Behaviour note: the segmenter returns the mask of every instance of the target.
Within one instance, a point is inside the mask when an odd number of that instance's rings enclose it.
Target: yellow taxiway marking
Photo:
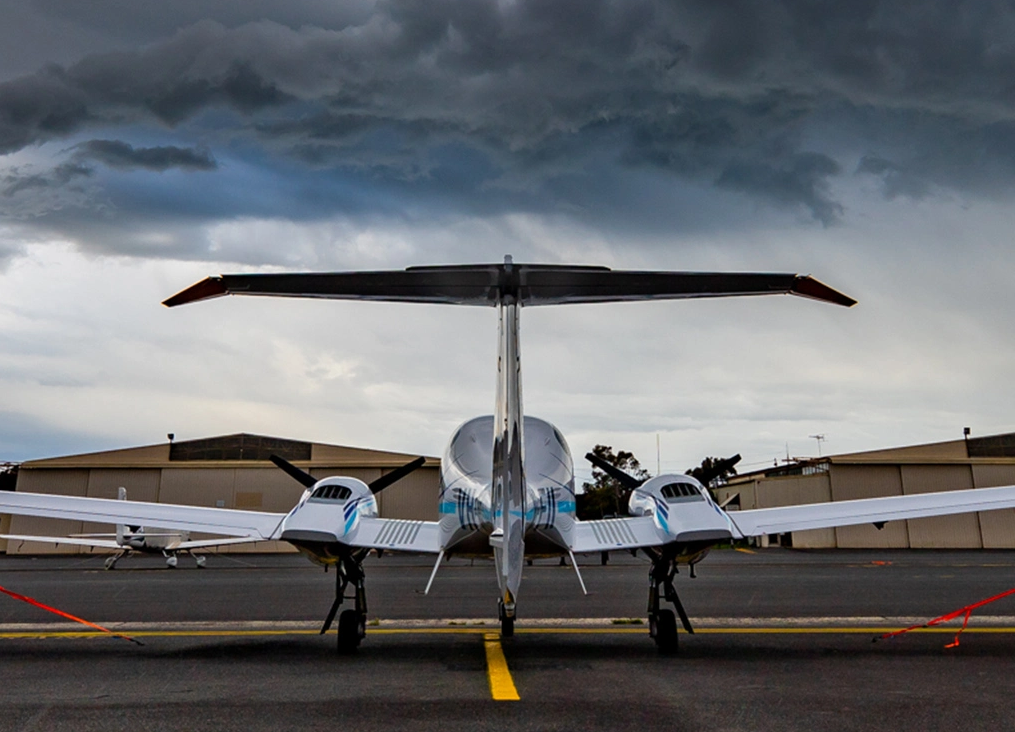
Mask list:
[[[899,627],[861,626],[833,626],[739,627],[726,626],[722,627],[698,627],[695,634],[736,634],[740,635],[769,634],[880,634],[897,631]],[[197,630],[135,631],[119,628],[116,632],[124,632],[135,638],[144,637],[231,637],[318,636],[320,631],[297,629],[259,630]],[[478,628],[378,628],[368,630],[368,635],[483,635],[489,659],[491,641],[497,648],[497,652],[504,658],[499,642],[499,634]],[[605,635],[628,634],[647,635],[648,629],[644,627],[611,627],[597,628],[556,627],[552,628],[516,628],[515,633],[519,635],[542,634]],[[110,634],[96,631],[54,631],[37,630],[0,632],[1,639],[109,638]],[[966,627],[963,633],[1004,634],[1015,634],[1015,627],[1011,626]],[[954,633],[959,629],[953,625],[913,629],[913,633]],[[328,633],[334,636],[335,630]]]
[[[492,698],[497,701],[516,701],[520,699],[509,669],[501,646],[499,634],[495,633],[484,633],[484,640],[489,684]]]

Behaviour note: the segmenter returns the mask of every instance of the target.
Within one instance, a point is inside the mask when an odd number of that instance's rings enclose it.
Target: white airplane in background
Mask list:
[[[193,553],[197,549],[254,543],[254,539],[233,537],[201,540],[190,540],[188,531],[153,531],[143,526],[129,526],[117,523],[115,534],[76,534],[65,537],[55,536],[11,534],[0,534],[0,539],[69,545],[101,549],[117,550],[105,560],[104,565],[107,570],[114,569],[118,561],[126,555],[134,553],[164,555],[168,568],[176,568],[178,564],[178,554],[185,553],[193,557],[198,568],[204,568],[207,557]],[[126,501],[126,488],[118,487],[118,500]]]
[[[512,636],[525,556],[554,554],[574,558],[574,554],[641,548],[650,559],[648,610],[651,636],[664,653],[677,650],[677,617],[664,603],[672,603],[686,631],[694,632],[672,584],[679,564],[694,566],[717,543],[768,534],[1015,507],[1015,486],[921,494],[725,512],[693,476],[663,474],[642,482],[626,476],[633,488],[628,517],[582,522],[575,517],[575,480],[571,453],[563,436],[551,423],[522,414],[519,317],[522,306],[776,294],[792,294],[846,306],[856,301],[807,276],[784,274],[613,271],[604,267],[514,264],[508,256],[503,264],[415,267],[400,271],[288,274],[248,274],[208,277],[165,301],[169,307],[230,294],[391,301],[496,307],[499,323],[495,413],[466,421],[453,433],[442,462],[438,521],[414,521],[379,518],[374,493],[412,470],[420,459],[370,485],[351,477],[315,478],[278,457],[273,461],[307,487],[291,512],[275,513],[22,493],[0,493],[0,512],[106,522],[153,525],[256,539],[286,540],[318,564],[336,566],[336,597],[321,632],[328,629],[351,586],[353,605],[339,616],[338,649],[350,653],[364,637],[367,607],[362,561],[370,550],[420,552],[437,555],[428,590],[444,556],[492,555],[499,586],[498,603],[501,635]],[[448,357],[467,358],[469,349],[461,346]]]

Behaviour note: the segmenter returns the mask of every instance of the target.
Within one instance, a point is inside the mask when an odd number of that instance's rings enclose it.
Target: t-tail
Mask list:
[[[525,506],[527,489],[523,468],[523,419],[519,351],[519,314],[522,307],[568,304],[790,294],[851,307],[855,300],[807,276],[782,273],[721,273],[637,271],[615,271],[605,267],[531,264],[515,264],[508,255],[502,264],[411,267],[403,271],[253,274],[225,275],[207,278],[164,301],[170,307],[229,294],[407,302],[497,307],[499,315],[499,334],[497,387],[492,449],[491,522],[489,541],[493,549],[499,584],[502,633],[512,633],[525,549],[525,534],[536,507]]]
[[[519,304],[516,293],[509,290],[501,293],[498,305],[499,333],[491,499],[494,516],[494,530],[489,540],[493,548],[500,592],[499,609],[504,628],[512,626],[524,559],[524,537],[526,529],[523,417],[521,387],[521,368],[519,346]],[[513,270],[512,258],[506,256],[504,269],[509,281]]]

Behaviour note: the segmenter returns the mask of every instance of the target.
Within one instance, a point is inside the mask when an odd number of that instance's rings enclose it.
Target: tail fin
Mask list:
[[[126,540],[126,526],[122,524],[116,524],[116,541],[118,545],[123,546]],[[126,488],[122,486],[118,488],[117,495],[117,500],[126,501]]]

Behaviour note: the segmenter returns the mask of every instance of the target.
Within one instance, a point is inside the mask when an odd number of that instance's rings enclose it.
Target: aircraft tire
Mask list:
[[[655,630],[654,639],[660,652],[666,654],[672,654],[677,652],[678,648],[678,634],[675,615],[673,611],[668,609],[661,609],[658,613],[655,619]]]
[[[349,609],[342,612],[339,617],[337,640],[337,644],[338,652],[342,654],[352,654],[360,644],[362,636],[361,629],[360,614],[355,610]]]
[[[501,637],[506,638],[514,636],[514,617],[501,617]]]

